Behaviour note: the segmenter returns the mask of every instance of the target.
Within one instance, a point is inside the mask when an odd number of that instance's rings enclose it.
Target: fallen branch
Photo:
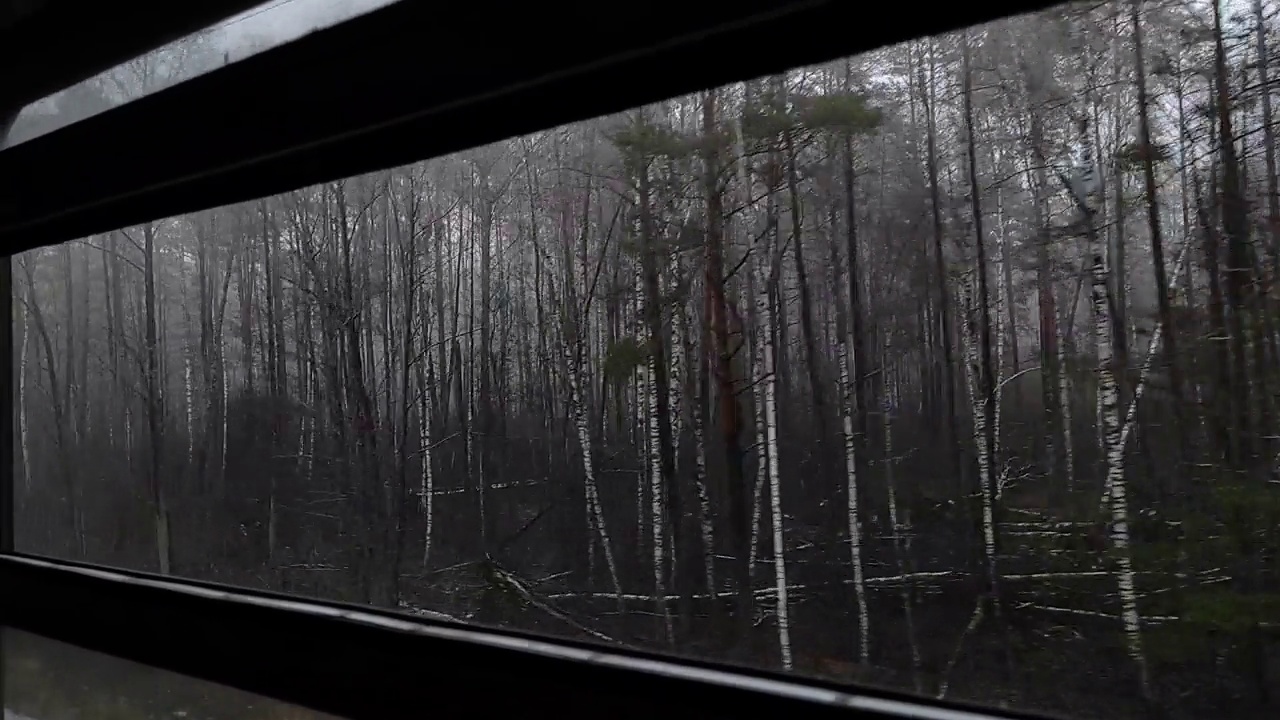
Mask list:
[[[611,643],[618,644],[616,640],[602,633],[587,627],[547,601],[537,597],[535,593],[520,578],[510,571],[503,568],[490,559],[495,578],[518,595],[526,602],[556,619],[593,638]]]
[[[1121,616],[1098,611],[1039,605],[1027,602],[1017,604],[1016,609],[1029,609],[1099,618],[1118,621],[1124,620]],[[1168,622],[1182,620],[1177,616],[1160,616],[1150,615],[1141,617],[1141,622],[1148,623]]]
[[[1122,452],[1136,423],[1137,406],[1147,387],[1154,359],[1158,352],[1163,334],[1166,330],[1163,322],[1157,320],[1150,339],[1147,351],[1134,393],[1126,410],[1119,442],[1119,448]],[[1185,240],[1180,247],[1172,277],[1177,277],[1181,274],[1190,242]],[[1099,511],[1105,511],[1111,496],[1111,485],[1109,480],[1105,485],[1099,504]]]
[[[919,571],[897,575],[868,578],[863,582],[867,585],[876,586],[893,585],[897,583],[934,578],[960,578],[965,574],[955,571]],[[547,599],[604,599],[615,600],[619,598],[618,593],[608,592],[579,592],[567,591],[548,595]],[[625,600],[643,602],[656,602],[657,598],[653,595],[625,593],[620,597]],[[777,587],[754,589],[753,596],[759,600],[769,598],[777,594]],[[791,584],[786,587],[789,594],[807,591],[813,586],[801,584]],[[737,591],[719,591],[714,596],[721,599],[736,597]],[[687,596],[693,599],[704,600],[712,597],[705,592]],[[678,600],[681,596],[669,594],[664,597],[669,603]],[[851,584],[853,579],[840,581],[844,584]]]
[[[410,605],[404,602],[400,602],[399,609],[403,612],[413,616],[435,621],[446,622],[462,622],[457,618],[447,614]]]

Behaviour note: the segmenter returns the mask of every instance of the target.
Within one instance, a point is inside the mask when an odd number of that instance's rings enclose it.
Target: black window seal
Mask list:
[[[650,718],[684,714],[694,707],[702,718],[774,717],[779,713],[802,712],[807,719],[865,717],[953,720],[1034,717],[951,702],[928,701],[895,692],[848,687],[622,649],[406,616],[374,609],[86,565],[27,555],[0,555],[0,623],[8,627],[347,718],[371,720],[432,714],[500,717],[515,714]]]

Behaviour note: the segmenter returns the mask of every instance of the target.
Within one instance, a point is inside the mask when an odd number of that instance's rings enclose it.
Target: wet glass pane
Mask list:
[[[270,0],[257,7],[167,45],[29,105],[17,116],[6,146],[15,145],[218,68],[389,4],[395,0]]]
[[[1273,282],[1280,252],[1273,105],[1277,6],[1232,4],[1220,19],[1202,2],[1132,4],[1074,4],[687,96],[446,157],[82,239],[15,258],[20,550],[295,593],[987,703],[1087,717],[1271,717],[1280,675],[1278,416],[1280,295]]]
[[[329,716],[253,694],[125,660],[6,627],[0,634],[0,650],[3,654],[3,692],[4,720],[197,720],[279,720],[336,720]]]

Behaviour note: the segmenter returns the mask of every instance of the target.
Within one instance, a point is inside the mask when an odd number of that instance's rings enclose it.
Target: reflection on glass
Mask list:
[[[155,50],[27,106],[18,116],[7,144],[0,140],[0,147],[12,146],[197,76],[216,68],[283,44],[314,31],[329,27],[389,4],[395,0],[269,0],[258,7]]]
[[[187,720],[333,720],[330,716],[235,689],[143,665],[6,627],[2,634],[4,720],[70,720],[78,717],[99,720],[170,720],[177,717]]]
[[[1276,552],[1276,367],[1271,209],[1273,122],[1259,96],[1257,30],[1275,31],[1271,2],[1262,14],[1227,17],[1225,68],[1214,63],[1214,17],[1208,5],[1143,8],[1142,74],[1129,5],[1071,5],[518,138],[457,155],[97,236],[17,257],[20,549],[782,669],[951,697],[1094,717],[1143,717],[1145,701],[1204,718],[1260,712],[1280,670],[1275,624],[1280,601],[1267,559]],[[1096,248],[1110,247],[1110,264],[1091,272]],[[1225,107],[1208,79],[1229,87]]]

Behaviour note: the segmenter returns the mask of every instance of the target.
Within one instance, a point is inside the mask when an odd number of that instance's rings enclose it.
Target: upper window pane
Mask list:
[[[1197,716],[1268,717],[1279,670],[1276,527],[1280,527],[1276,265],[1280,252],[1274,132],[1276,5],[1231,5],[1221,19],[1207,3],[1077,4],[634,109],[446,157],[83,239],[16,257],[19,549],[772,668],[1083,717]]]
[[[19,113],[8,139],[9,146],[37,137],[220,67],[293,40],[313,31],[332,26],[390,3],[395,0],[271,0],[255,8],[148,53],[27,106]]]

